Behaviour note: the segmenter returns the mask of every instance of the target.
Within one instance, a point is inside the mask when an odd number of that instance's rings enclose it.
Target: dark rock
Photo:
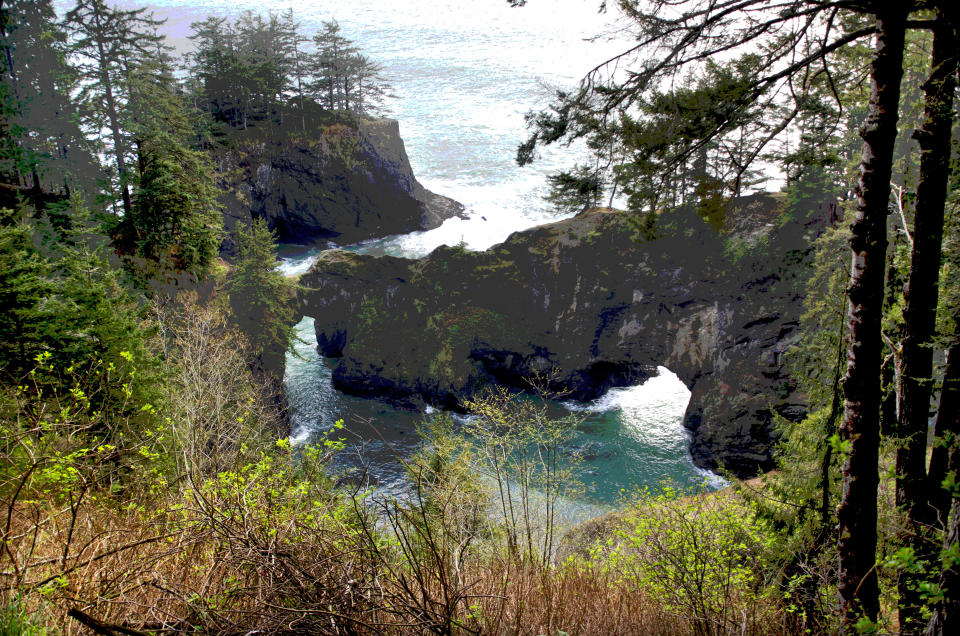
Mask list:
[[[420,260],[370,256],[336,250],[326,251],[300,280],[300,312],[315,319],[318,341],[324,354],[341,356],[333,374],[335,386],[347,392],[383,398],[414,407],[427,403],[452,408],[492,381],[527,389],[533,379],[553,393],[583,400],[597,397],[610,388],[641,383],[662,365],[674,371],[693,392],[683,421],[692,434],[691,451],[698,465],[746,476],[773,467],[774,412],[792,418],[802,416],[804,405],[782,363],[782,353],[795,339],[801,306],[805,248],[823,225],[823,214],[811,222],[774,226],[778,204],[772,196],[756,196],[738,203],[759,220],[732,235],[720,235],[689,210],[665,213],[658,220],[658,238],[636,241],[624,215],[599,208],[566,220],[511,235],[504,243],[481,253],[443,246]]]
[[[464,212],[461,204],[426,190],[413,175],[396,120],[366,120],[358,127],[339,124],[324,127],[307,138],[288,134],[270,136],[261,131],[253,131],[246,137],[241,136],[216,158],[222,183],[225,225],[229,235],[238,223],[248,223],[252,217],[265,218],[282,242],[311,242],[328,237],[342,243],[437,227],[446,219]],[[234,246],[228,238],[223,249],[230,254]]]

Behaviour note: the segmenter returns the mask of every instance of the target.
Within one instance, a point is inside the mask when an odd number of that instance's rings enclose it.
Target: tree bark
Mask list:
[[[931,492],[935,493],[933,503],[949,521],[944,547],[946,554],[960,554],[960,493],[955,485],[952,493],[940,485],[950,472],[956,479],[960,474],[960,441],[956,438],[960,430],[960,323],[958,323],[954,341],[947,353],[947,362],[940,399],[936,428],[938,437],[950,440],[949,449],[944,445],[935,448],[929,476],[931,480],[938,479]],[[945,636],[960,633],[960,564],[953,562],[944,563],[939,582],[944,599],[935,609],[927,628],[927,636]],[[942,463],[936,463],[938,449]]]
[[[100,78],[104,91],[107,119],[114,145],[114,153],[117,166],[124,216],[129,217],[132,210],[132,204],[125,162],[125,150],[122,133],[120,128],[119,113],[113,89],[113,83],[109,74],[110,57],[107,52],[104,40],[106,36],[106,30],[102,22],[99,4],[95,3],[93,15],[97,30],[95,35],[100,69]]]
[[[879,593],[875,564],[877,537],[877,507],[879,439],[880,372],[882,347],[881,335],[886,245],[886,224],[894,143],[896,138],[907,7],[900,3],[877,3],[875,48],[872,63],[872,87],[867,120],[861,134],[864,142],[857,191],[857,207],[850,240],[852,255],[851,278],[848,290],[848,362],[843,384],[845,403],[840,435],[849,448],[843,468],[843,491],[838,510],[839,555],[838,586],[847,631],[862,615],[875,623],[879,612]]]
[[[295,44],[296,73],[299,101],[299,105],[301,117],[301,123],[302,129],[305,133],[306,128],[305,123],[305,114],[304,107],[302,74],[301,73],[299,53],[298,49]]]
[[[925,456],[933,378],[933,354],[944,216],[949,171],[953,97],[957,68],[958,42],[954,26],[944,19],[939,19],[935,25],[931,62],[931,74],[925,85],[925,116],[923,125],[914,135],[921,149],[920,180],[918,185],[910,272],[905,294],[902,364],[900,382],[901,404],[898,422],[899,437],[905,442],[898,452],[898,473],[897,496],[898,504],[908,510],[912,521],[931,522],[924,488],[926,475]]]
[[[905,294],[903,338],[901,345],[900,404],[898,421],[897,482],[897,505],[908,514],[908,542],[918,559],[931,560],[935,545],[925,539],[929,527],[936,523],[936,510],[930,506],[929,497],[934,491],[927,489],[926,452],[930,403],[933,386],[933,356],[945,203],[950,165],[953,95],[956,85],[958,43],[955,22],[943,7],[934,25],[930,75],[924,86],[925,110],[923,125],[914,135],[920,146],[920,177],[917,192],[910,271]],[[902,572],[899,583],[901,631],[912,632],[922,629],[921,599],[916,586],[917,576]]]
[[[932,453],[927,481],[930,503],[939,525],[946,526],[951,510],[952,493],[942,485],[950,470],[957,470],[952,466],[950,453],[953,446],[957,444],[960,433],[960,320],[955,325],[954,341],[946,355],[946,366],[941,390],[935,429],[935,443]],[[954,476],[960,477],[960,472]]]

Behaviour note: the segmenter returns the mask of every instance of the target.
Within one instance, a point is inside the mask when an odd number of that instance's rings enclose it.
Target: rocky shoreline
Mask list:
[[[229,254],[233,245],[229,237],[238,223],[248,224],[251,218],[264,218],[281,242],[310,243],[325,239],[341,243],[352,243],[383,236],[436,228],[446,219],[464,214],[461,203],[426,190],[415,178],[399,130],[399,123],[392,119],[367,119],[357,125],[333,124],[308,134],[274,131],[253,131],[237,140],[215,157],[223,195],[224,223],[228,236],[223,249]]]
[[[421,260],[371,256],[336,250],[326,251],[300,280],[299,312],[314,318],[319,348],[324,355],[338,358],[333,375],[335,387],[348,393],[379,398],[416,409],[428,405],[455,408],[486,385],[496,382],[524,389],[536,378],[556,395],[586,401],[613,387],[641,383],[662,364],[677,374],[693,393],[683,421],[691,435],[691,453],[698,466],[748,477],[773,466],[774,412],[792,419],[803,415],[805,406],[783,365],[783,353],[796,337],[808,244],[827,223],[831,212],[826,207],[801,222],[781,221],[776,197],[759,195],[741,200],[731,215],[739,225],[720,234],[691,211],[675,211],[658,218],[656,236],[638,241],[628,220],[619,212],[595,208],[573,218],[513,234],[504,243],[481,253],[443,246]]]

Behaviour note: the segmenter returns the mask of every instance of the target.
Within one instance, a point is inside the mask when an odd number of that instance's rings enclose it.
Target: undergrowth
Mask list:
[[[720,495],[665,492],[637,495],[594,536],[563,535],[554,514],[561,499],[577,492],[577,485],[558,460],[575,423],[551,421],[536,401],[496,392],[470,403],[476,416],[465,428],[439,417],[424,429],[425,447],[409,461],[410,496],[390,499],[364,487],[339,485],[328,471],[333,457],[342,450],[339,423],[313,446],[273,441],[278,422],[249,370],[248,346],[217,309],[186,303],[175,310],[155,308],[160,328],[149,348],[162,361],[163,391],[137,391],[141,360],[124,351],[120,363],[70,367],[38,354],[34,371],[0,395],[4,434],[0,448],[0,633],[5,634],[251,634],[704,634],[789,634],[798,628],[776,572],[770,532],[749,501],[731,492]]]

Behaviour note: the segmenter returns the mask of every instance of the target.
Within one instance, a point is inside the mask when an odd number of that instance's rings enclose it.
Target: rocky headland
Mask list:
[[[229,235],[223,247],[228,254],[233,249],[229,236],[238,223],[249,223],[250,218],[264,218],[282,242],[307,243],[327,239],[340,243],[350,243],[372,238],[434,228],[448,218],[463,213],[463,206],[449,198],[430,192],[415,179],[400,133],[398,121],[390,119],[365,119],[359,124],[336,123],[319,127],[309,133],[283,132],[268,127],[235,133],[235,140],[214,156],[223,192],[224,224]]]
[[[785,218],[775,196],[757,195],[737,202],[727,229],[720,233],[689,209],[663,213],[651,233],[640,239],[624,214],[604,209],[587,210],[576,217],[513,234],[504,243],[481,253],[443,246],[421,260],[364,255],[338,250],[327,250],[300,280],[299,312],[314,318],[319,348],[324,355],[338,358],[333,374],[335,386],[344,391],[419,408],[427,404],[454,408],[492,381],[526,389],[531,378],[542,378],[553,393],[585,401],[613,387],[641,383],[663,365],[676,373],[693,392],[683,422],[691,434],[691,451],[697,465],[748,477],[771,467],[775,434],[774,412],[793,419],[804,414],[803,401],[783,364],[783,352],[796,340],[808,246],[832,215],[829,206],[813,211],[800,221]]]

